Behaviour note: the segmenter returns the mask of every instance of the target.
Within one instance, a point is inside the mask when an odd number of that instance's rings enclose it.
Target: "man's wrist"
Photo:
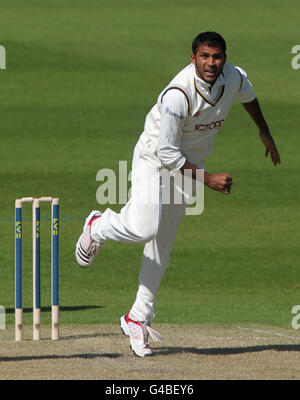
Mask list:
[[[209,186],[211,176],[210,175],[210,174],[205,171],[204,172],[204,185]]]
[[[263,117],[262,120],[256,125],[258,125],[259,133],[260,134],[270,135],[270,131],[268,126],[265,120],[264,119]]]
[[[268,127],[263,127],[265,128],[260,128],[259,131],[259,135],[261,136],[265,136],[272,137],[270,131]]]

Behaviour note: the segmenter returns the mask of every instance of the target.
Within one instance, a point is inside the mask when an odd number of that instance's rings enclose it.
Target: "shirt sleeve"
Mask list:
[[[248,79],[247,75],[245,71],[239,67],[236,67],[240,74],[241,78],[241,84],[240,89],[237,95],[237,97],[241,103],[245,103],[253,101],[256,97],[256,95],[253,89],[252,85]]]
[[[179,170],[184,164],[186,160],[181,151],[181,144],[182,130],[185,118],[188,114],[188,106],[187,101],[183,93],[177,89],[171,89],[162,97],[160,127],[158,138],[158,157],[164,166],[171,170]]]

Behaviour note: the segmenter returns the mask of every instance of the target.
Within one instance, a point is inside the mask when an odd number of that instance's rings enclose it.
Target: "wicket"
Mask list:
[[[40,202],[51,202],[51,303],[52,321],[51,336],[52,340],[58,340],[59,336],[59,198],[45,197],[36,198],[30,197],[24,197],[15,201],[15,340],[20,342],[23,338],[23,261],[22,238],[22,209],[23,203],[32,202],[32,236],[33,278],[33,340],[40,340],[40,320],[41,313],[40,290]]]

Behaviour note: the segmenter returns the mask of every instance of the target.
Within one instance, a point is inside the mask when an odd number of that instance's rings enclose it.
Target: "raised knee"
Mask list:
[[[144,226],[140,226],[139,229],[138,228],[140,242],[145,243],[151,241],[155,236],[157,232],[158,227],[157,224],[151,223],[146,223],[142,225]]]

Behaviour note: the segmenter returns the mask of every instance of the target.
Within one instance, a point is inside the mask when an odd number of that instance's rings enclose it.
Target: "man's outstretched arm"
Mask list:
[[[259,134],[262,141],[266,149],[265,154],[266,158],[270,152],[271,159],[275,167],[280,161],[280,157],[273,138],[272,137],[259,105],[257,98],[252,101],[247,103],[242,103],[244,107],[249,114],[252,119],[255,123],[259,130]]]

